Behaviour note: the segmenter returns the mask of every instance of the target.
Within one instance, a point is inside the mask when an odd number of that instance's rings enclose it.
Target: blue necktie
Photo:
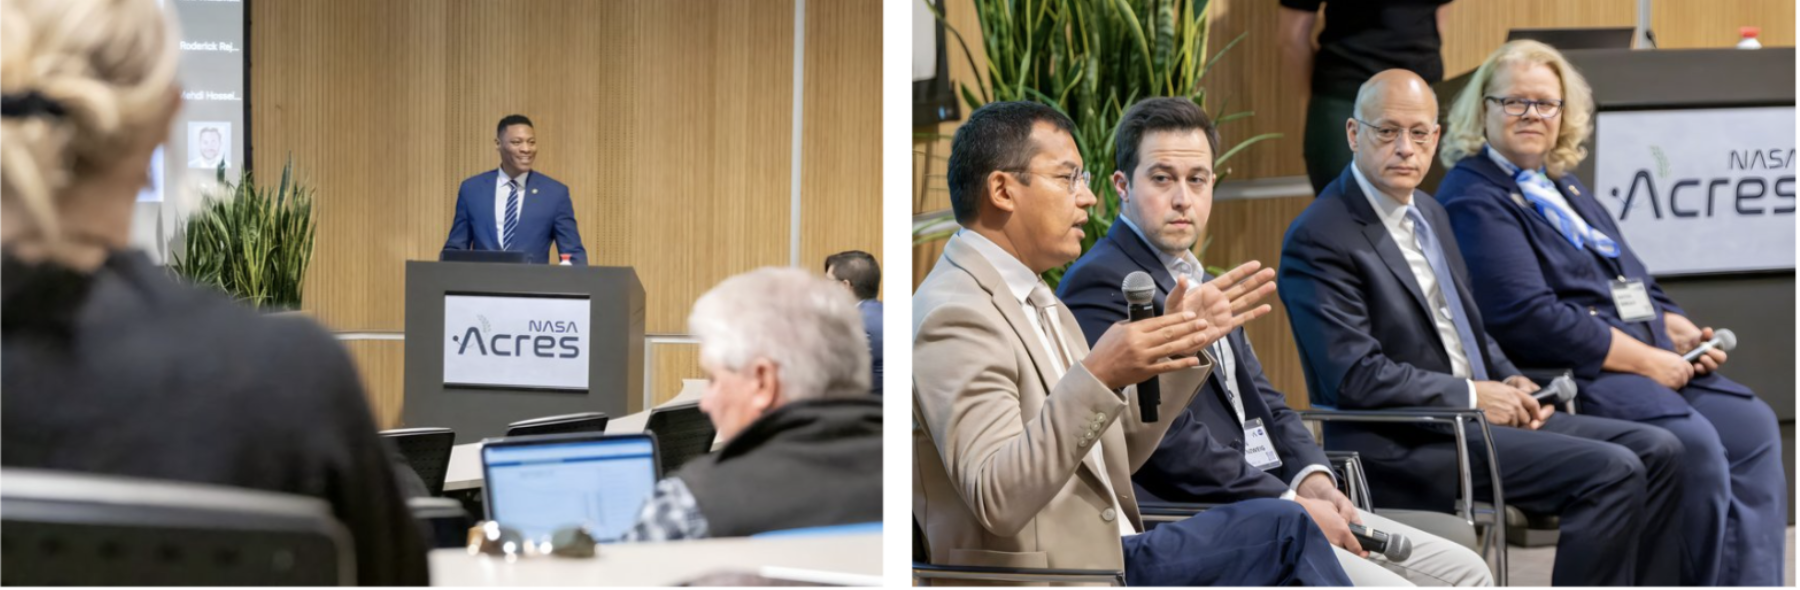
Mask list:
[[[508,185],[510,189],[506,207],[506,215],[502,243],[502,250],[508,249],[512,245],[518,221],[519,201],[519,194],[516,181],[509,180]]]
[[[1451,313],[1451,319],[1471,368],[1471,377],[1478,382],[1488,380],[1484,358],[1477,344],[1460,299],[1460,295],[1439,244],[1430,226],[1416,207],[1408,206],[1405,213],[1413,222],[1418,243],[1437,279],[1437,285]]]
[[[1551,197],[1559,194],[1553,183],[1543,173],[1533,170],[1518,170],[1514,177],[1525,197],[1532,203],[1542,216],[1561,232],[1567,240],[1578,249],[1586,247],[1607,258],[1619,258],[1620,251],[1615,241],[1587,223],[1580,217],[1560,204]]]

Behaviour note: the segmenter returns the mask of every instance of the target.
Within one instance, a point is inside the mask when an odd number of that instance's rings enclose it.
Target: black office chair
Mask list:
[[[609,418],[606,414],[599,412],[583,412],[577,413],[537,418],[510,423],[506,433],[507,437],[534,435],[574,433],[603,433]]]
[[[668,475],[690,460],[710,452],[717,433],[710,420],[700,409],[697,403],[692,403],[654,409],[646,421],[645,430],[654,434],[660,463],[660,474]]]
[[[432,497],[443,496],[448,464],[452,453],[455,437],[453,429],[428,427],[380,431],[380,435],[393,443],[415,473],[420,477]]]
[[[6,468],[0,472],[0,585],[48,586],[52,585],[303,586],[348,585],[356,583],[350,535],[332,516],[328,504],[316,498],[218,486],[26,469]]]
[[[1092,585],[1126,586],[1124,571],[1050,568],[1026,568],[979,566],[956,566],[936,565],[931,563],[929,547],[916,516],[913,521],[913,583],[918,586],[932,586],[931,580],[947,580],[956,585],[970,585],[969,582],[1001,582],[1021,584]]]

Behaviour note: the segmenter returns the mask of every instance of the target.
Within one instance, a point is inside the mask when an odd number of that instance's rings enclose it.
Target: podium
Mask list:
[[[510,422],[567,413],[597,411],[616,417],[627,414],[627,400],[641,393],[643,382],[645,300],[642,286],[633,268],[421,261],[406,262],[403,425],[407,427],[445,427],[455,429],[457,445],[503,435]]]

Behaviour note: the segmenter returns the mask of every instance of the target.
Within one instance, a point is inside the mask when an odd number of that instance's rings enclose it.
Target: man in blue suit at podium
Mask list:
[[[550,242],[553,236],[559,253],[568,256],[572,265],[586,265],[587,259],[578,230],[567,186],[532,168],[537,153],[533,123],[524,115],[514,114],[500,119],[495,143],[501,159],[500,169],[479,174],[464,181],[459,188],[454,217],[444,250],[500,250],[525,252],[531,261],[548,262]]]

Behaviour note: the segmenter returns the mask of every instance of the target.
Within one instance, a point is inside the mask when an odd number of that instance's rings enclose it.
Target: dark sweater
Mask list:
[[[235,486],[318,497],[328,502],[353,539],[359,585],[426,585],[426,548],[397,487],[389,455],[381,443],[357,375],[342,346],[310,320],[262,315],[217,293],[182,284],[136,252],[115,254],[74,297],[41,297],[43,284],[10,263],[3,277],[6,322],[0,328],[0,379],[4,386],[0,419],[0,465]]]
[[[880,521],[882,517],[881,399],[858,391],[854,397],[789,403],[758,419],[717,452],[690,462],[673,475],[686,483],[707,523],[711,537],[745,536],[767,531]]]

